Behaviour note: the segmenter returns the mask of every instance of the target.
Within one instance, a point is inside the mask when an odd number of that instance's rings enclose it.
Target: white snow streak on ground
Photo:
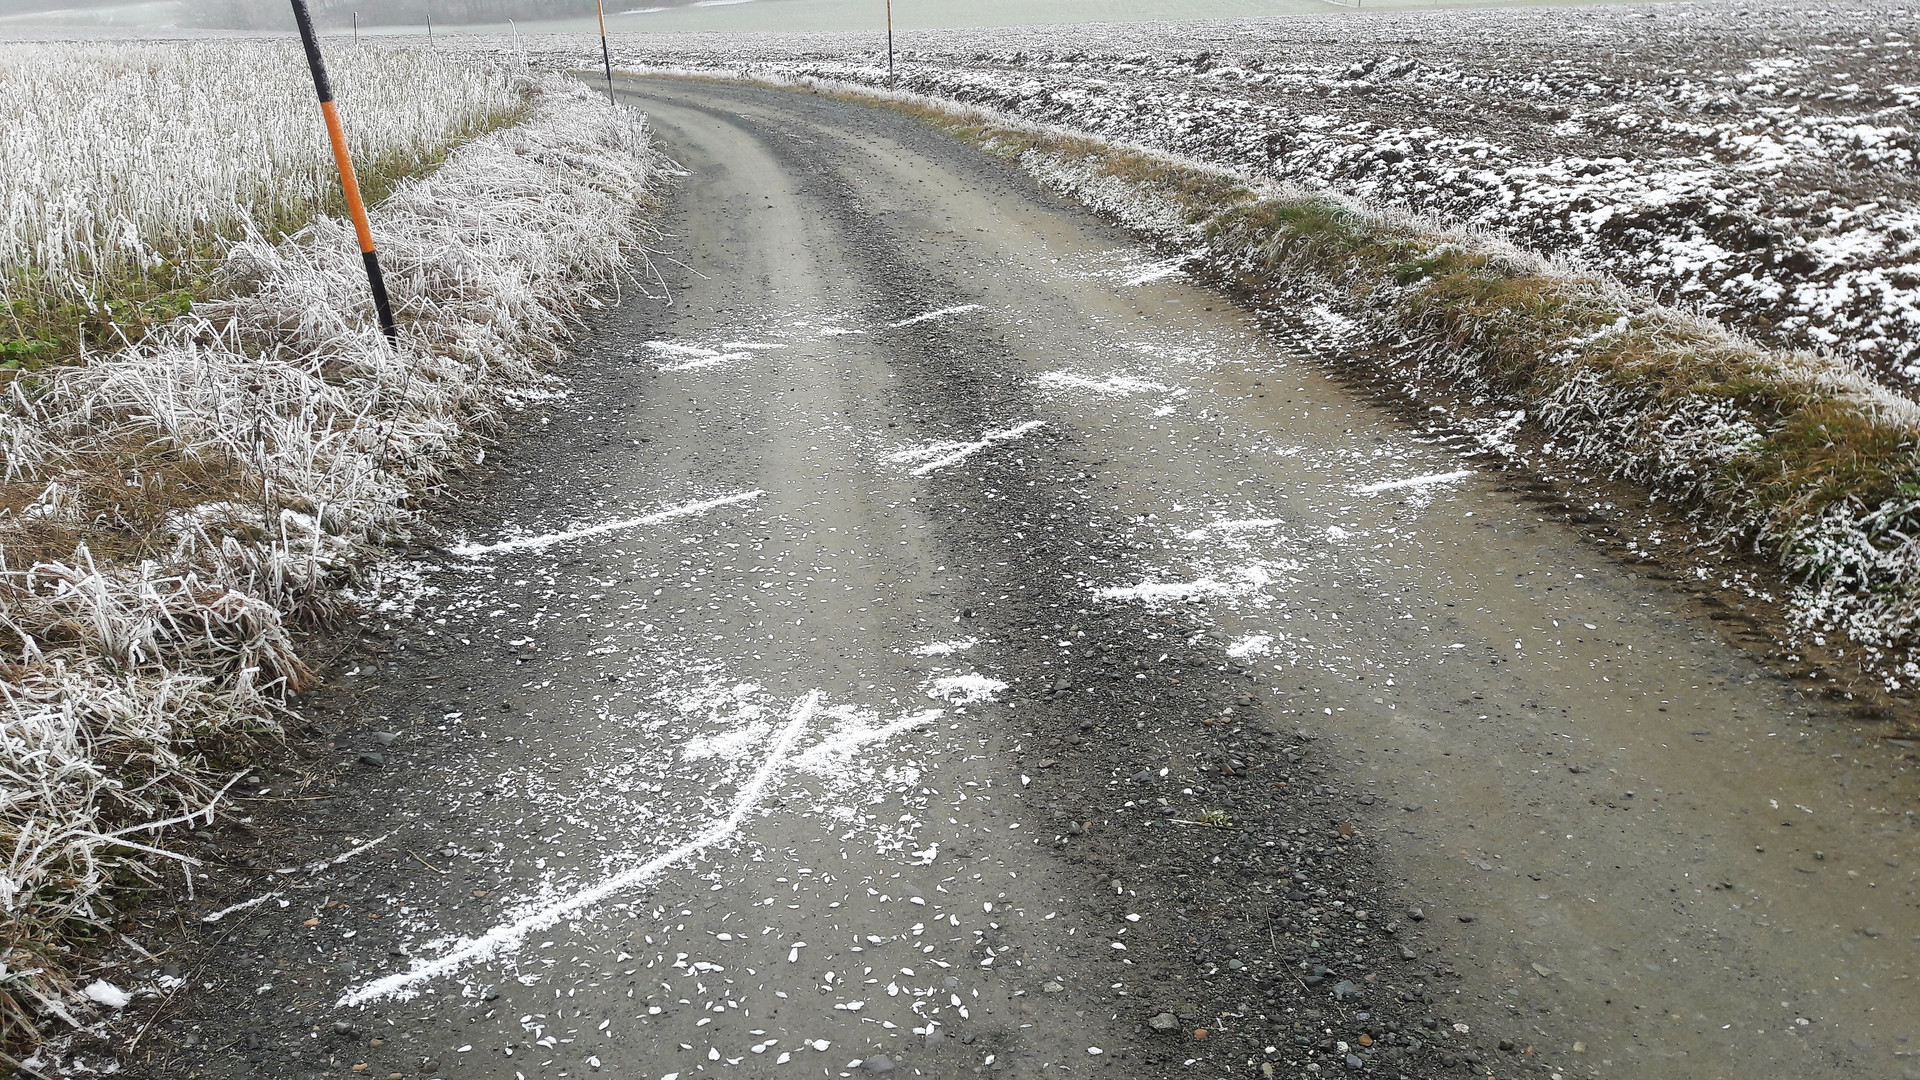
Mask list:
[[[1459,470],[1450,472],[1430,474],[1392,481],[1383,481],[1354,488],[1356,494],[1373,494],[1385,491],[1429,486],[1457,481],[1474,475],[1472,470]]]
[[[217,923],[227,916],[242,911],[251,909],[281,896],[281,892],[276,890],[251,899],[231,905],[202,917],[202,923]]]
[[[352,858],[371,849],[387,840],[393,834],[389,833],[372,840],[361,843],[347,851],[328,859],[317,860],[300,866],[275,869],[274,873],[282,875],[293,875],[303,873],[316,873],[329,867],[343,864]]]
[[[973,637],[936,642],[917,647],[912,650],[913,655],[924,657],[943,656],[950,655],[955,652],[973,649],[978,643],[978,639]]]
[[[1211,576],[1188,582],[1169,582],[1143,581],[1133,586],[1114,586],[1097,589],[1094,596],[1104,600],[1129,600],[1154,605],[1193,601],[1210,598],[1249,596],[1259,593],[1275,581],[1268,564],[1256,562],[1228,571],[1235,580],[1224,580]]]
[[[994,695],[1007,688],[1008,684],[1000,680],[974,673],[938,677],[927,684],[926,693],[929,698],[954,701],[963,705],[990,700]]]
[[[980,309],[982,305],[976,304],[966,304],[927,312],[888,324],[892,328],[898,328],[940,319],[954,315]]]
[[[958,463],[1000,442],[1019,438],[1032,431],[1045,426],[1045,421],[1027,421],[1009,428],[984,431],[979,440],[972,442],[937,442],[927,446],[900,451],[888,456],[889,461],[900,464],[920,462],[910,473],[916,476],[921,476]]]
[[[508,552],[529,551],[537,553],[557,544],[593,536],[626,530],[702,513],[721,507],[753,501],[765,495],[763,491],[753,490],[702,501],[691,502],[673,506],[651,514],[536,536],[518,537],[490,544],[460,543],[449,549],[452,554],[468,558]]]
[[[1188,391],[1149,380],[1115,373],[1098,379],[1063,371],[1041,373],[1034,382],[1043,388],[1055,390],[1082,390],[1107,396],[1124,397],[1148,393],[1182,396]]]
[[[1237,638],[1227,646],[1226,651],[1229,656],[1242,659],[1267,653],[1273,641],[1273,636],[1265,634],[1256,634]]]
[[[1230,539],[1279,527],[1286,523],[1284,519],[1274,518],[1252,518],[1215,522],[1184,533],[1184,538],[1191,541],[1203,541],[1215,534],[1221,534]]]
[[[787,344],[744,341],[722,343],[718,348],[667,341],[650,341],[645,343],[645,347],[659,356],[684,358],[656,365],[661,373],[683,372],[712,367],[735,361],[751,359],[756,351],[789,348]]]
[[[945,715],[944,710],[931,709],[908,715],[879,727],[860,729],[826,739],[807,750],[794,759],[794,768],[821,773],[839,770],[859,750],[897,735],[926,726]]]
[[[787,764],[791,747],[819,711],[821,695],[817,690],[793,705],[788,721],[753,778],[740,792],[729,815],[710,824],[693,838],[633,868],[487,932],[435,960],[417,964],[413,969],[376,980],[343,995],[336,1004],[346,1008],[389,998],[411,999],[420,984],[519,949],[527,936],[649,880],[662,871],[734,836],[749,812],[759,803],[778,772]]]
[[[1184,265],[1188,260],[1188,255],[1149,266],[1136,275],[1124,282],[1125,287],[1136,287],[1180,275]]]

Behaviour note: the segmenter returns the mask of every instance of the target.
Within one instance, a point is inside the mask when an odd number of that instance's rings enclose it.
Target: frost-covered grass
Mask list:
[[[120,344],[119,339],[184,312],[223,258],[228,242],[252,233],[274,240],[320,214],[340,211],[338,183],[302,53],[290,42],[205,41],[163,44],[90,42],[0,44],[0,334],[0,364],[17,368]],[[428,168],[460,140],[512,120],[524,103],[506,67],[458,63],[428,50],[330,44],[330,66],[357,169],[369,197],[377,200],[400,179]]]
[[[210,813],[251,748],[278,732],[291,694],[314,681],[299,653],[298,631],[345,609],[341,593],[371,554],[409,530],[418,498],[465,459],[516,400],[545,390],[542,368],[578,312],[638,254],[647,235],[643,213],[659,172],[641,118],[557,77],[515,90],[526,120],[463,144],[431,175],[402,182],[371,214],[403,332],[397,350],[374,327],[353,230],[345,220],[324,216],[287,239],[251,238],[231,245],[212,275],[220,296],[116,352],[19,375],[0,404],[4,510],[0,524],[0,916],[0,1038],[24,1033],[41,1017],[73,1014],[71,942],[106,922],[120,892],[192,867],[167,847],[173,829]]]

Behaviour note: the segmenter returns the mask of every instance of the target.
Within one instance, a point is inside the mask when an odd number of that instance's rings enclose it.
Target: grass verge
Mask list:
[[[194,865],[172,838],[224,809],[226,790],[293,713],[292,697],[315,680],[301,656],[302,632],[352,610],[347,588],[416,521],[418,500],[464,463],[518,401],[551,391],[543,366],[606,281],[625,274],[652,234],[644,218],[662,171],[640,119],[564,79],[546,79],[531,97],[526,122],[465,141],[432,172],[404,179],[371,211],[402,332],[396,345],[375,328],[351,224],[327,215],[274,242],[255,234],[232,243],[213,277],[223,293],[122,348],[16,375],[0,396],[0,491],[9,501],[0,519],[0,1017],[0,1050],[32,1044],[50,1017],[81,1025],[169,984],[136,962],[103,973],[118,985],[86,993],[87,948],[112,939],[121,906],[145,892],[192,889]]]

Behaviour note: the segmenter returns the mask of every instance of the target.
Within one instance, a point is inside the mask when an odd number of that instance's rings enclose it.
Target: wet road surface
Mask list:
[[[383,568],[372,613],[349,633],[298,753],[247,784],[248,819],[210,832],[208,876],[131,935],[162,954],[128,974],[153,989],[114,1040],[126,1073],[157,1076],[1175,1076],[1898,1076],[1916,1069],[1915,782],[1902,749],[1856,735],[1841,705],[1813,700],[1683,610],[1675,588],[1615,563],[1527,502],[1489,459],[1367,404],[1214,293],[1009,169],[897,116],[813,95],[699,83],[625,83],[686,175],[667,199],[657,270],[671,300],[628,293],[589,327],[555,397],[530,403],[436,515],[443,544]]]

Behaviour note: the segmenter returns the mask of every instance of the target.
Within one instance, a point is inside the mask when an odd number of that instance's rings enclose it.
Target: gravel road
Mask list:
[[[808,94],[652,80],[624,85],[687,174],[668,198],[656,264],[590,325],[555,397],[531,402],[435,512],[441,542],[386,567],[373,613],[331,639],[339,654],[289,754],[241,787],[248,816],[204,831],[205,874],[128,925],[125,985],[151,987],[103,1042],[68,1059],[154,1077],[871,1075],[1857,1077],[1915,1070],[1915,784],[1908,747],[1758,663],[1676,586],[1610,560],[1491,461],[1368,402],[1219,297],[1013,171],[899,116]]]

